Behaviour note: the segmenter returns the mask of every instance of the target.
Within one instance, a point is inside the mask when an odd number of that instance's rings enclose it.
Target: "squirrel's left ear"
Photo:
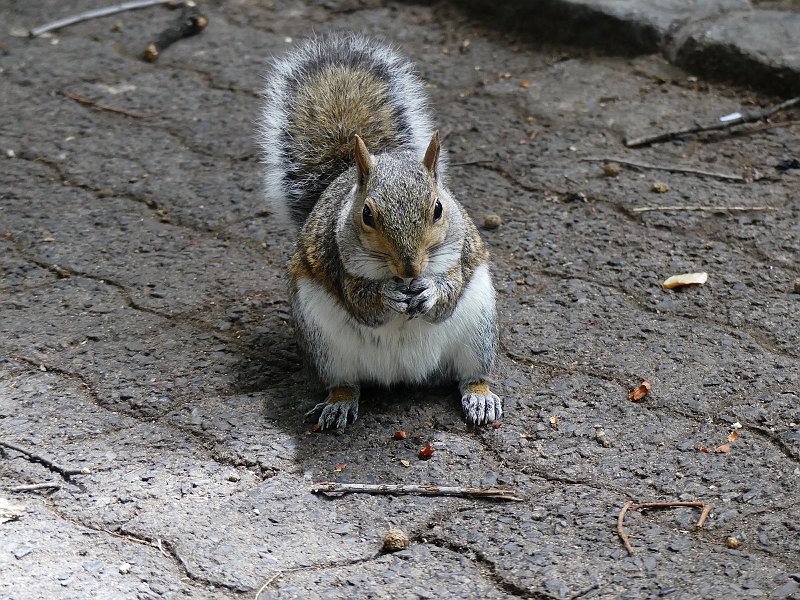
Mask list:
[[[372,161],[366,145],[360,136],[355,135],[355,151],[354,149],[355,158],[358,174],[358,183],[360,188],[363,188],[366,184],[369,178],[370,172],[372,168]]]
[[[433,135],[430,142],[423,159],[423,164],[435,179],[437,178],[438,159],[440,152],[440,136],[438,130],[433,133]]]

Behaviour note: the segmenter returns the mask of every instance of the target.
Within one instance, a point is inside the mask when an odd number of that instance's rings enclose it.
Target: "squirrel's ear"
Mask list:
[[[355,135],[355,160],[358,172],[358,183],[359,187],[363,187],[367,183],[372,166],[372,160],[368,150],[364,142],[360,136]]]
[[[423,164],[435,179],[437,176],[437,168],[440,149],[440,136],[438,130],[433,133],[433,135],[430,142],[423,159]]]

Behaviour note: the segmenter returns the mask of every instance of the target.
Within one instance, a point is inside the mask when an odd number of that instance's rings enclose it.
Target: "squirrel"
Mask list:
[[[489,424],[502,416],[502,400],[490,390],[488,382],[495,358],[498,334],[494,289],[489,270],[488,253],[473,221],[446,186],[446,160],[438,131],[434,131],[424,87],[410,62],[390,47],[356,34],[339,34],[311,39],[274,61],[266,79],[258,129],[268,206],[298,235],[288,266],[289,298],[300,348],[327,389],[327,398],[305,414],[322,429],[343,428],[357,419],[361,384],[420,384],[447,381],[458,382],[465,419],[471,425]]]

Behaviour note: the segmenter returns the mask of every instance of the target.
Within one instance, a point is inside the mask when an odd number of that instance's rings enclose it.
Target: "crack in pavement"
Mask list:
[[[770,335],[745,324],[737,326],[703,316],[697,316],[682,314],[668,314],[672,319],[679,319],[688,324],[699,323],[719,329],[732,336],[736,336],[743,331],[751,337],[754,343],[760,347],[766,354],[772,354],[793,360],[800,358],[800,354],[794,354],[789,351],[775,346],[772,341],[764,337]],[[574,274],[562,274],[547,268],[540,271],[533,271],[531,274],[557,281],[567,281],[574,280],[581,281],[593,287],[614,290],[627,302],[645,314],[664,316],[656,308],[642,302],[627,289],[618,284],[604,282],[584,275]]]
[[[234,450],[220,443],[214,438],[191,426],[166,422],[162,422],[163,417],[173,412],[187,401],[183,402],[178,406],[171,406],[160,414],[149,416],[142,415],[131,409],[126,410],[106,404],[94,388],[92,382],[82,374],[74,373],[59,367],[44,364],[42,361],[20,356],[11,356],[14,361],[29,365],[39,372],[44,365],[45,370],[71,380],[77,380],[79,384],[89,395],[92,403],[100,408],[109,412],[122,414],[133,419],[139,424],[157,425],[171,431],[179,432],[194,438],[209,457],[219,464],[230,467],[245,467],[255,475],[262,482],[267,480],[281,473],[291,472],[290,469],[265,466],[258,460],[247,459]]]
[[[206,586],[212,586],[239,593],[248,590],[238,590],[227,584],[194,576],[187,570],[184,562],[171,546],[169,542],[160,539],[155,542],[151,539],[133,534],[120,528],[116,531],[110,530],[68,517],[55,507],[51,500],[47,500],[42,503],[58,518],[80,529],[88,530],[96,534],[101,534],[152,548],[170,561],[184,577],[194,584],[200,584]]]
[[[498,574],[496,564],[487,558],[483,553],[464,544],[452,541],[433,535],[425,535],[414,540],[429,544],[465,557],[476,566],[476,567],[493,586],[502,591],[516,597],[537,600],[554,600],[558,597],[539,591],[531,591],[505,579]]]
[[[505,356],[515,364],[519,364],[534,369],[543,369],[550,372],[551,378],[564,375],[581,374],[619,384],[625,391],[628,380],[624,376],[604,373],[591,368],[571,367],[550,362],[524,358],[510,351],[501,343],[501,347],[504,351]],[[701,424],[720,412],[721,408],[736,406],[734,401],[727,397],[708,409],[704,414],[700,415],[667,405],[662,405],[655,407],[646,407],[654,412],[682,418],[696,424]],[[800,453],[786,443],[778,434],[760,426],[749,423],[743,429],[752,431],[792,461],[800,463]],[[745,398],[747,393],[743,392],[737,395]],[[564,481],[566,483],[586,483],[581,481],[570,482]]]

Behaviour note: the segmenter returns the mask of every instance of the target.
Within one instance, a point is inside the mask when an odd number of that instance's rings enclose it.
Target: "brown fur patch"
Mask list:
[[[470,383],[467,387],[467,392],[478,395],[487,396],[490,394],[489,385],[485,382],[481,381],[479,382]]]
[[[304,81],[297,94],[292,121],[288,126],[297,152],[295,158],[300,172],[342,172],[352,164],[355,134],[359,135],[370,150],[375,153],[398,147],[400,143],[394,123],[393,109],[388,102],[388,85],[370,72],[340,65],[329,65]]]
[[[355,393],[353,387],[343,386],[331,388],[328,399],[326,401],[330,403],[350,402],[354,399]]]

